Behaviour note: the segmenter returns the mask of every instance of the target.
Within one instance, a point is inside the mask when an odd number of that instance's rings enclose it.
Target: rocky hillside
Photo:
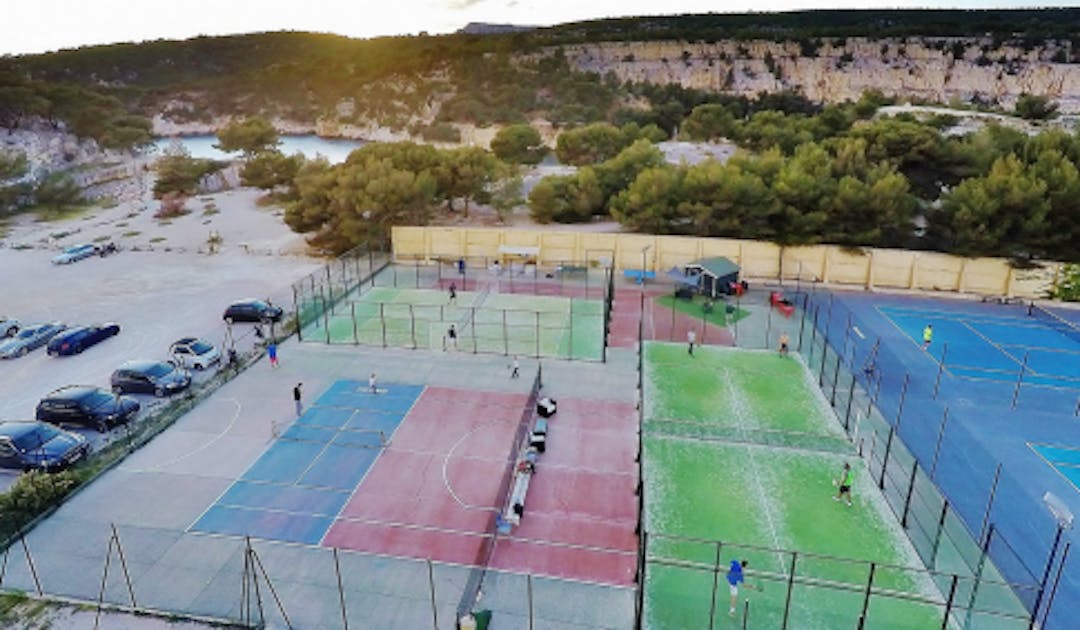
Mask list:
[[[1037,48],[995,44],[993,39],[925,38],[910,37],[898,39],[845,38],[834,40],[801,41],[723,40],[712,43],[671,41],[611,42],[567,46],[563,50],[575,68],[602,74],[612,72],[624,81],[659,83],[748,96],[791,89],[815,101],[834,102],[857,99],[866,90],[878,90],[888,95],[917,102],[982,104],[1011,109],[1022,93],[1045,95],[1059,102],[1061,112],[1080,112],[1080,69],[1069,41],[1047,42]]]

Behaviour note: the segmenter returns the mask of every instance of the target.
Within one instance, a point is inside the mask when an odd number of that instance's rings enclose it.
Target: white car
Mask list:
[[[214,344],[198,338],[190,337],[178,340],[170,346],[169,353],[172,360],[177,364],[182,367],[201,371],[220,361],[222,356],[220,351]]]
[[[0,315],[0,339],[7,337],[12,337],[20,330],[21,326],[20,322],[16,319]]]
[[[67,248],[61,253],[52,259],[52,264],[69,264],[98,254],[99,250],[98,246],[91,244],[82,244]]]

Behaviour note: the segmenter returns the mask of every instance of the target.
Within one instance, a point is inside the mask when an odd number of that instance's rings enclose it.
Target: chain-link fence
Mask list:
[[[199,535],[145,527],[117,526],[106,523],[84,523],[77,535],[62,536],[57,527],[72,526],[57,520],[41,525],[52,541],[46,547],[33,535],[19,540],[3,554],[0,588],[42,596],[52,596],[102,609],[114,608],[178,618],[202,619],[246,627],[295,628],[400,628],[446,630],[458,627],[457,604],[476,567],[263,540]],[[476,611],[489,611],[498,627],[612,628],[621,630],[633,624],[632,590],[487,568]]]
[[[364,285],[372,284],[376,275],[391,263],[389,254],[377,248],[360,245],[334,259],[321,268],[296,282],[292,286],[292,301],[297,317],[299,338],[303,341],[305,329],[327,318],[337,305],[349,297],[357,295]]]

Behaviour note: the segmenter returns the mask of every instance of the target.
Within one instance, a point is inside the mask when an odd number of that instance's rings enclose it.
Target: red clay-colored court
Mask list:
[[[322,545],[393,555],[467,564],[483,561],[482,549],[505,498],[499,493],[527,395],[430,387],[426,387],[323,538]],[[548,444],[529,489],[522,521],[509,536],[500,536],[491,558],[491,567],[621,586],[633,584],[636,552],[636,414],[631,404],[579,399],[558,399],[558,413],[549,421]]]

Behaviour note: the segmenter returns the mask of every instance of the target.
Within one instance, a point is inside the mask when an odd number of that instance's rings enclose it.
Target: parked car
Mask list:
[[[53,257],[52,264],[69,264],[98,254],[98,246],[91,244],[81,244],[67,248],[57,256]]]
[[[47,353],[51,356],[78,354],[87,348],[116,335],[120,332],[120,326],[114,323],[103,324],[77,327],[68,329],[54,336],[47,345]]]
[[[0,342],[0,358],[11,358],[24,356],[28,352],[46,344],[51,338],[67,328],[64,324],[57,322],[28,326],[21,329],[15,336]]]
[[[141,407],[136,400],[130,397],[115,395],[106,390],[97,387],[73,385],[64,387],[50,393],[39,402],[36,411],[36,420],[62,425],[80,425],[94,428],[103,433],[113,426],[130,421]]]
[[[25,422],[0,422],[0,467],[25,471],[36,470],[51,472],[63,470],[86,456],[90,450],[90,444],[86,438],[43,422],[29,421]]]
[[[224,321],[241,322],[279,322],[283,315],[283,309],[262,300],[249,299],[232,303],[225,311],[223,317]]]
[[[220,361],[222,357],[220,350],[213,344],[202,339],[191,337],[186,337],[176,341],[170,346],[169,353],[171,358],[178,366],[189,369],[202,370]]]
[[[20,322],[15,318],[4,316],[0,316],[0,338],[11,337],[15,335],[19,330],[21,326]]]
[[[131,361],[122,365],[113,372],[110,378],[112,391],[118,394],[123,393],[151,393],[159,397],[172,394],[187,388],[191,382],[191,377],[189,372],[171,363],[156,361]]]

